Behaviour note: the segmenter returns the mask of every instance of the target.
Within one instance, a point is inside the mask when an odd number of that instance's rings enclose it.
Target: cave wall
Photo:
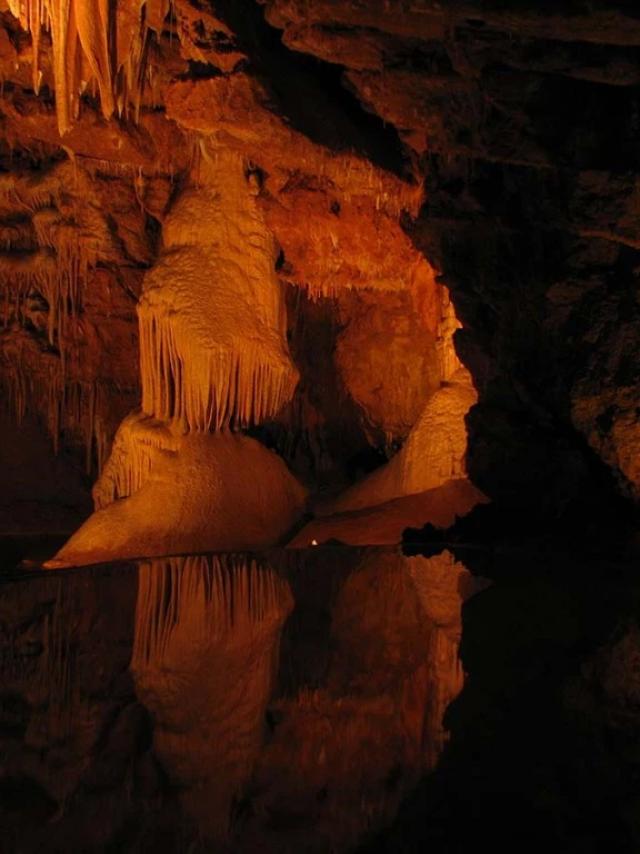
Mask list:
[[[363,104],[395,126],[425,178],[425,202],[418,216],[406,219],[407,232],[448,284],[464,329],[457,334],[458,353],[472,372],[481,397],[470,416],[470,474],[492,497],[532,505],[542,497],[554,508],[573,499],[594,482],[601,486],[600,460],[614,473],[619,490],[638,498],[638,288],[637,181],[638,166],[640,22],[637,10],[629,3],[586,3],[466,2],[405,4],[271,1],[266,4],[268,20],[284,31],[284,43],[344,67],[344,79]]]
[[[25,408],[40,416],[56,442],[75,449],[95,476],[106,456],[116,425],[138,398],[135,308],[143,275],[160,257],[164,217],[199,169],[199,139],[206,137],[243,157],[266,223],[280,248],[275,268],[287,294],[289,343],[302,379],[292,403],[256,433],[314,487],[347,482],[396,451],[452,360],[442,343],[450,332],[449,292],[463,328],[456,333],[457,351],[481,396],[469,417],[469,473],[487,495],[529,506],[562,507],[611,473],[619,491],[635,498],[640,487],[638,397],[637,209],[640,17],[630,3],[422,2],[279,0],[149,3],[137,31],[131,17],[139,4],[118,0],[118,57],[143,44],[135,79],[106,79],[93,56],[93,80],[62,115],[55,39],[43,30],[38,44],[39,92],[34,92],[34,41],[5,4],[0,4],[1,137],[4,319],[0,371],[5,396],[19,417]]]

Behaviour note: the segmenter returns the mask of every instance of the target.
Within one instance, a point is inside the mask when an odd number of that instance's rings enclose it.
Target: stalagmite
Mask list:
[[[133,426],[128,419],[114,443],[114,451],[94,492],[97,510],[47,566],[54,567],[78,565],[125,558],[221,550],[233,551],[266,547],[282,539],[302,514],[304,507],[304,490],[288,471],[282,460],[253,439],[228,433],[183,435],[152,419],[139,415],[140,421]]]
[[[173,433],[169,427],[160,422],[155,422],[137,413],[132,413],[124,419],[115,436],[110,456],[100,478],[95,485],[93,491],[94,505],[98,511],[118,500],[135,494],[143,487],[151,475],[153,464],[160,457],[162,452],[168,455],[176,455],[184,438],[179,434]]]
[[[446,288],[440,286],[435,293],[436,300],[426,305],[434,321],[432,329],[435,334],[433,352],[429,354],[440,383],[430,394],[401,448],[388,462],[332,500],[320,503],[316,508],[317,517],[297,533],[289,545],[294,548],[305,548],[311,541],[324,542],[333,538],[355,545],[391,544],[401,542],[406,527],[422,527],[426,522],[442,528],[453,524],[457,516],[464,516],[479,503],[483,503],[488,499],[467,479],[465,462],[467,439],[465,416],[477,399],[470,375],[462,368],[454,346],[454,336],[460,325]],[[383,414],[389,409],[388,401],[407,394],[407,390],[400,381],[398,392],[392,384],[384,398]],[[374,375],[370,383],[374,402],[382,384]],[[358,370],[358,347],[351,345],[351,359]],[[359,331],[356,327],[355,343],[367,347],[366,335],[358,337]],[[367,404],[366,395],[360,399]]]
[[[403,496],[421,493],[441,486],[452,480],[464,478],[466,474],[465,461],[467,442],[465,415],[478,398],[467,371],[461,370],[455,375],[431,397],[403,447],[389,462],[349,489],[336,499],[321,508],[322,515],[352,511],[381,504]]]

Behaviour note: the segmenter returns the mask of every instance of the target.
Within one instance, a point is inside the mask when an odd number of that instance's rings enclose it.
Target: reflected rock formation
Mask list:
[[[300,553],[274,554],[269,561],[281,564],[280,574],[245,557],[175,558],[141,563],[132,666],[137,696],[154,721],[153,750],[171,787],[178,793],[187,838],[198,835],[206,850],[250,851],[348,851],[371,831],[391,821],[402,797],[434,766],[447,740],[442,721],[446,707],[462,688],[463,675],[458,658],[461,603],[476,587],[468,572],[447,553],[433,558],[409,558],[378,549],[325,557]],[[288,654],[301,649],[293,676]],[[312,574],[327,573],[307,590]],[[287,643],[281,647],[281,632],[286,631]]]
[[[145,562],[140,565],[135,637],[131,666],[138,696],[154,720],[154,750],[171,784],[178,786],[184,810],[201,835],[222,842],[228,835],[232,804],[242,795],[264,741],[265,713],[277,672],[280,630],[293,604],[288,584],[273,571],[248,558],[227,556],[175,558]]]
[[[42,576],[5,586],[0,601],[0,845],[2,852],[78,851],[95,852],[104,850],[141,808],[141,800],[150,794],[140,792],[140,775],[154,776],[154,760],[145,750],[146,713],[134,696],[128,672],[136,594],[135,572],[131,566],[120,572],[87,572],[80,575]]]
[[[382,550],[363,551],[354,570],[336,582],[337,590],[323,603],[320,596],[311,606],[291,643],[305,647],[312,659],[313,638],[306,637],[309,625],[319,625],[324,609],[331,608],[329,636],[321,641],[326,664],[323,677],[274,702],[271,711],[278,725],[260,757],[253,784],[252,816],[239,831],[236,851],[347,851],[392,819],[402,798],[424,773],[432,769],[447,739],[442,720],[446,708],[462,689],[463,675],[458,657],[461,604],[477,587],[467,570],[448,553],[431,558],[409,558]]]
[[[479,585],[451,554],[411,558],[384,549],[316,549],[308,551],[275,550],[264,556],[201,556],[144,560],[137,565],[95,567],[72,575],[41,576],[13,586],[0,605],[0,851],[167,852],[348,852],[393,821],[402,800],[436,764],[449,737],[443,722],[446,709],[462,688],[463,674],[458,656],[461,604]]]

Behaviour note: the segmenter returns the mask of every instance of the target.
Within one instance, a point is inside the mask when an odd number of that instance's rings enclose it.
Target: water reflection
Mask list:
[[[408,558],[389,550],[315,549],[308,552],[272,552],[263,556],[208,556],[162,559],[32,579],[5,586],[0,604],[0,791],[0,823],[6,850],[129,851],[347,851],[393,819],[401,798],[436,762],[446,740],[442,715],[464,682],[458,656],[461,603],[478,587],[465,568],[446,552],[433,558]]]
[[[153,748],[170,782],[180,788],[184,809],[192,817],[201,835],[218,840],[228,836],[232,804],[246,785],[263,743],[265,714],[277,671],[280,631],[293,603],[288,583],[269,568],[252,559],[233,557],[191,557],[149,561],[140,565],[133,654],[131,668],[138,697],[151,714],[154,723]]]

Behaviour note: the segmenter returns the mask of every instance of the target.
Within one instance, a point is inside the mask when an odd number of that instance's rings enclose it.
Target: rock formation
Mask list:
[[[480,494],[446,482],[467,477],[494,501],[554,514],[597,493],[638,497],[637,201],[640,28],[630,4],[490,2],[343,2],[339,0],[187,0],[104,3],[100,0],[6,0],[0,6],[1,140],[0,153],[0,293],[3,301],[0,360],[3,405],[22,423],[37,421],[49,432],[73,482],[82,466],[92,478],[106,472],[96,491],[101,514],[113,484],[134,476],[107,463],[116,426],[136,406],[169,430],[141,418],[135,431],[146,449],[162,436],[173,447],[232,429],[276,452],[326,509],[360,513],[370,504],[398,502],[393,536],[426,505],[435,520],[466,511]],[[452,451],[422,428],[451,391],[461,361],[472,377],[446,433],[455,445],[456,464],[432,455]],[[275,541],[303,509],[299,496],[280,519],[258,542]],[[161,548],[212,547],[220,540],[194,534]],[[131,427],[128,421],[115,441],[118,460]],[[449,497],[438,504],[431,491],[443,487]],[[463,419],[470,433],[466,456]],[[75,518],[87,512],[78,499]]]
[[[240,158],[207,153],[202,188],[184,191],[165,222],[163,256],[146,276],[139,305],[142,412],[130,415],[119,428],[111,457],[95,488],[96,511],[48,565],[58,566],[140,556],[262,547],[276,543],[301,516],[305,494],[279,458],[250,438],[228,433],[231,426],[247,427],[277,413],[293,393],[297,378],[284,341],[284,305],[273,267],[273,243],[248,190]]]

